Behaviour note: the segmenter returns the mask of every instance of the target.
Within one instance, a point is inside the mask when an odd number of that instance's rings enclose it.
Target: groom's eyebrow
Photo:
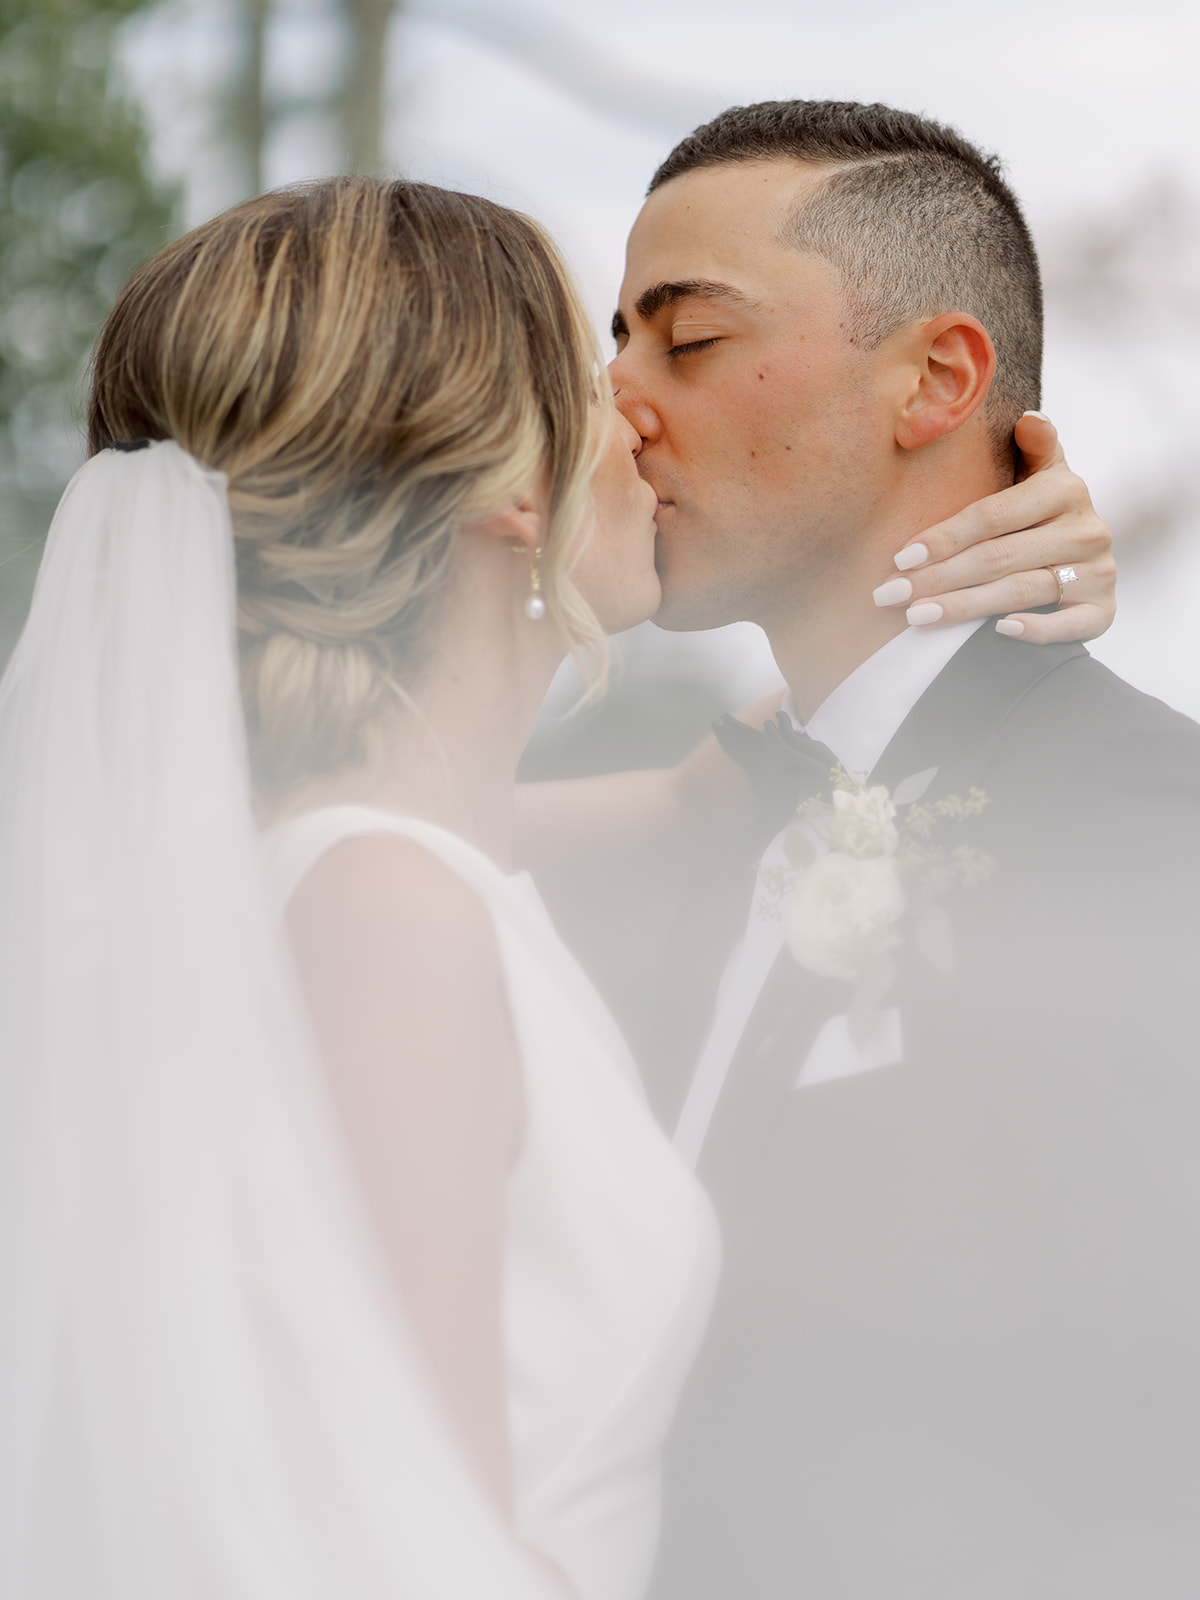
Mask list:
[[[666,281],[655,284],[644,291],[635,302],[634,310],[641,321],[652,321],[660,312],[685,300],[696,299],[720,302],[742,308],[752,307],[756,302],[732,285],[712,280],[693,279],[677,281]],[[614,337],[627,335],[629,330],[624,314],[619,309],[613,316],[612,329]]]

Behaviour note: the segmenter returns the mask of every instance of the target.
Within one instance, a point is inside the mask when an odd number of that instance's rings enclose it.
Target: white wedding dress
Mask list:
[[[254,814],[238,681],[234,548],[224,479],[165,441],[132,453],[101,452],[74,477],[52,525],[28,623],[0,688],[0,1600],[548,1600],[562,1593],[486,1496],[446,1421],[365,1208],[293,969]],[[459,839],[408,820],[338,810],[297,820],[268,844],[282,892],[346,832],[392,829],[416,836],[474,885],[493,916],[527,1082],[528,1134],[512,1177],[505,1329],[521,1532],[569,1571],[585,1600],[632,1600],[643,1586],[655,1537],[658,1451],[711,1295],[716,1245],[708,1206],[653,1124],[614,1024],[556,937],[527,879],[509,879]]]
[[[658,1529],[660,1455],[680,1391],[704,1331],[715,1288],[718,1252],[716,1226],[710,1204],[651,1116],[628,1047],[598,994],[560,940],[528,874],[507,875],[472,845],[430,822],[359,806],[339,806],[303,814],[270,831],[265,841],[272,879],[284,901],[319,857],[346,838],[388,833],[416,841],[471,886],[491,914],[523,1069],[527,1130],[509,1184],[503,1315],[516,1516],[521,1535],[560,1564],[583,1600],[638,1600],[648,1583]]]

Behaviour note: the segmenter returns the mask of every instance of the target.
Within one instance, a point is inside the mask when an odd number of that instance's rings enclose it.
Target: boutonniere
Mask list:
[[[933,767],[900,782],[895,789],[859,784],[839,766],[832,769],[832,812],[817,802],[805,802],[783,837],[785,864],[763,871],[763,914],[783,916],[786,946],[801,968],[854,986],[848,1009],[851,1036],[860,1048],[870,1036],[879,1007],[897,978],[895,952],[909,934],[920,956],[944,976],[953,969],[953,930],[942,900],[952,889],[977,887],[994,868],[991,858],[968,845],[943,842],[938,836],[946,826],[979,815],[989,802],[982,789],[921,803],[938,770]],[[827,831],[829,851],[819,854],[812,834]]]

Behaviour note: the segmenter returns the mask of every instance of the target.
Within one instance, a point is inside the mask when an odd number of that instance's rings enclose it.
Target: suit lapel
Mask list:
[[[812,975],[800,967],[785,945],[771,968],[733,1056],[698,1165],[699,1174],[719,1200],[727,1179],[733,1193],[737,1191],[740,1168],[772,1126],[770,1114],[764,1116],[764,1107],[778,1107],[791,1090],[797,1071],[825,1018],[838,1009],[838,994],[846,987]]]

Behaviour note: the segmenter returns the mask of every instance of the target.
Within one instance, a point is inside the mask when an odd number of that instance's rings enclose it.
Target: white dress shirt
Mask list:
[[[827,746],[850,775],[865,780],[918,700],[981,623],[971,622],[935,630],[907,629],[874,653],[836,687],[804,726],[798,721],[790,690],[784,695],[783,708],[796,727]],[[746,931],[728,962],[720,984],[714,1019],[694,1075],[675,1135],[676,1148],[692,1165],[698,1159],[739,1041],[767,977],[783,947],[783,918],[772,908],[774,897],[764,888],[764,875],[785,863],[782,831],[764,852]],[[846,1015],[830,1018],[819,1033],[796,1078],[796,1088],[898,1062],[902,1057],[900,1019],[895,1007],[880,1011],[872,1036],[861,1050],[851,1042]],[[817,817],[803,824],[816,850],[828,850],[826,819]]]

